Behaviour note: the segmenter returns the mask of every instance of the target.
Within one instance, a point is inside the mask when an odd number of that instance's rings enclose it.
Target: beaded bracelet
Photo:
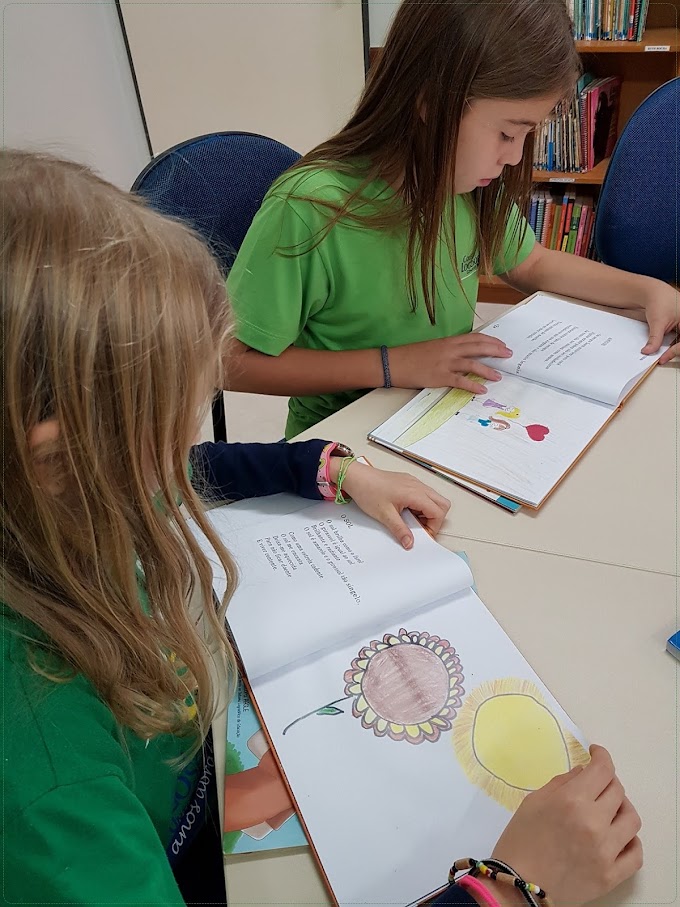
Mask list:
[[[342,458],[336,483],[336,487],[335,504],[346,504],[351,502],[351,497],[347,495],[343,494],[342,487],[344,481],[349,467],[356,461],[356,457],[352,456]]]
[[[456,873],[468,871],[471,876],[483,875],[495,881],[510,885],[518,889],[531,907],[539,907],[537,898],[544,907],[552,907],[552,902],[544,890],[534,883],[527,882],[507,864],[497,860],[491,859],[484,861],[479,861],[472,858],[466,858],[455,861],[449,873],[449,880],[451,884],[456,883]]]

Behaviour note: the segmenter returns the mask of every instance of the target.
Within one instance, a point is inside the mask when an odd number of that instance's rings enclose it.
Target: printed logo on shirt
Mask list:
[[[204,743],[201,756],[183,770],[178,779],[175,798],[175,809],[179,802],[186,801],[188,791],[191,798],[182,813],[174,818],[171,827],[171,840],[166,850],[169,861],[173,866],[181,853],[185,851],[205,821],[209,793],[215,782],[215,765],[212,746],[212,738],[210,734]]]
[[[475,252],[465,255],[462,260],[460,269],[461,277],[463,278],[477,272],[479,265],[479,260],[480,258],[478,249]]]

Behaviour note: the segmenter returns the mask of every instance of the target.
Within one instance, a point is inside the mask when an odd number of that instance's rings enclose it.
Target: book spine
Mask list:
[[[594,225],[595,217],[593,211],[593,216],[590,218],[585,238],[584,239],[584,257],[589,258],[593,258],[594,246]]]
[[[640,41],[643,39],[646,28],[647,19],[649,7],[649,0],[642,0],[642,7],[640,17],[639,29],[639,33],[638,40]]]
[[[583,239],[589,216],[589,204],[585,201],[582,206],[575,248],[574,252],[577,256],[581,255],[583,244]]]
[[[545,247],[547,244],[551,223],[551,219],[554,215],[554,203],[551,195],[548,194],[546,198],[543,228],[541,234],[541,244]]]
[[[536,232],[536,216],[538,200],[535,194],[532,196],[529,217],[529,224],[534,233]]]
[[[643,0],[637,0],[635,8],[633,31],[633,36],[632,40],[639,42],[641,40],[640,29],[640,17],[641,11],[643,4]]]
[[[554,248],[558,250],[561,248],[561,244],[569,199],[566,191],[563,196],[560,215],[560,219],[557,232],[556,234]]]
[[[579,221],[580,221],[582,204],[575,202],[572,213],[571,224],[568,238],[566,251],[573,254],[575,247]]]
[[[548,247],[554,251],[557,247],[557,237],[562,216],[563,207],[561,198],[555,205],[555,210],[554,212],[552,229]]]
[[[579,170],[583,171],[587,169],[587,95],[585,89],[580,93],[579,100],[580,139],[580,163]]]
[[[559,249],[562,251],[566,251],[571,225],[571,221],[574,204],[574,195],[570,194],[565,215],[565,222],[564,229]]]
[[[543,192],[541,192],[538,201],[536,230],[535,231],[537,239],[540,241],[540,237],[542,233],[545,209],[545,197]]]
[[[636,8],[637,8],[639,0],[630,0],[629,5],[629,12],[628,27],[627,40],[631,41],[634,39],[635,29]]]

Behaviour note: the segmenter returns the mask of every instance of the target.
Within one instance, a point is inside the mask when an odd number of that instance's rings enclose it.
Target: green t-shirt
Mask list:
[[[37,629],[0,604],[3,644],[3,754],[2,903],[38,904],[111,905],[147,904],[184,905],[165,852],[177,821],[194,789],[187,776],[200,770],[193,763],[181,773],[186,783],[178,785],[180,770],[167,763],[183,754],[188,742],[172,736],[161,736],[147,743],[129,732],[122,737],[111,710],[100,700],[91,684],[81,675],[61,684],[49,681],[34,672],[27,660],[27,643],[18,633],[37,635]]]
[[[236,336],[247,346],[275,357],[292,345],[308,349],[333,351],[390,347],[466,333],[472,329],[478,289],[478,254],[475,249],[474,216],[466,196],[454,197],[456,255],[462,286],[458,281],[443,230],[437,251],[436,324],[431,325],[424,303],[418,275],[416,279],[417,306],[413,312],[408,295],[406,272],[406,230],[374,230],[347,219],[339,223],[310,251],[330,217],[328,209],[304,200],[304,196],[341,204],[360,182],[362,176],[315,168],[284,175],[269,191],[246,236],[226,284],[236,318]],[[366,390],[291,398],[286,435],[289,439],[360,397]],[[502,273],[521,263],[532,250],[536,238],[528,228],[520,248],[518,241],[524,219],[515,207],[507,227],[503,252],[494,264],[495,273]],[[364,200],[394,201],[394,193],[386,183],[377,179],[364,190]]]

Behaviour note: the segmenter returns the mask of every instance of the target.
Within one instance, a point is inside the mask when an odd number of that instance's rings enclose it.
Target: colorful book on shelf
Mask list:
[[[284,801],[289,801],[286,785],[262,728],[256,711],[243,681],[239,678],[227,714],[227,731],[223,850],[224,854],[240,854],[306,846],[307,840],[292,804],[285,803],[283,808],[272,814],[272,785],[276,786]]]
[[[586,90],[588,101],[588,168],[592,169],[605,158],[610,156],[616,143],[621,79],[617,75],[593,82]]]
[[[641,355],[649,334],[644,323],[539,292],[481,330],[504,341],[513,352],[512,358],[482,360],[502,373],[502,381],[490,385],[487,393],[478,395],[450,388],[425,389],[369,434],[369,439],[414,461],[464,479],[534,509],[539,509],[658,361],[667,344],[655,355]]]
[[[387,903],[400,907],[417,904],[445,886],[453,853],[488,853],[527,793],[588,759],[585,739],[474,591],[473,575],[464,559],[440,545],[407,513],[414,537],[413,549],[406,551],[382,527],[351,504],[346,507],[297,500],[297,509],[278,513],[277,496],[214,509],[206,515],[242,570],[228,609],[228,622],[253,701],[284,775],[335,905]],[[215,562],[214,583],[218,597],[225,592],[226,578]],[[196,533],[211,562],[216,560],[206,539]]]

